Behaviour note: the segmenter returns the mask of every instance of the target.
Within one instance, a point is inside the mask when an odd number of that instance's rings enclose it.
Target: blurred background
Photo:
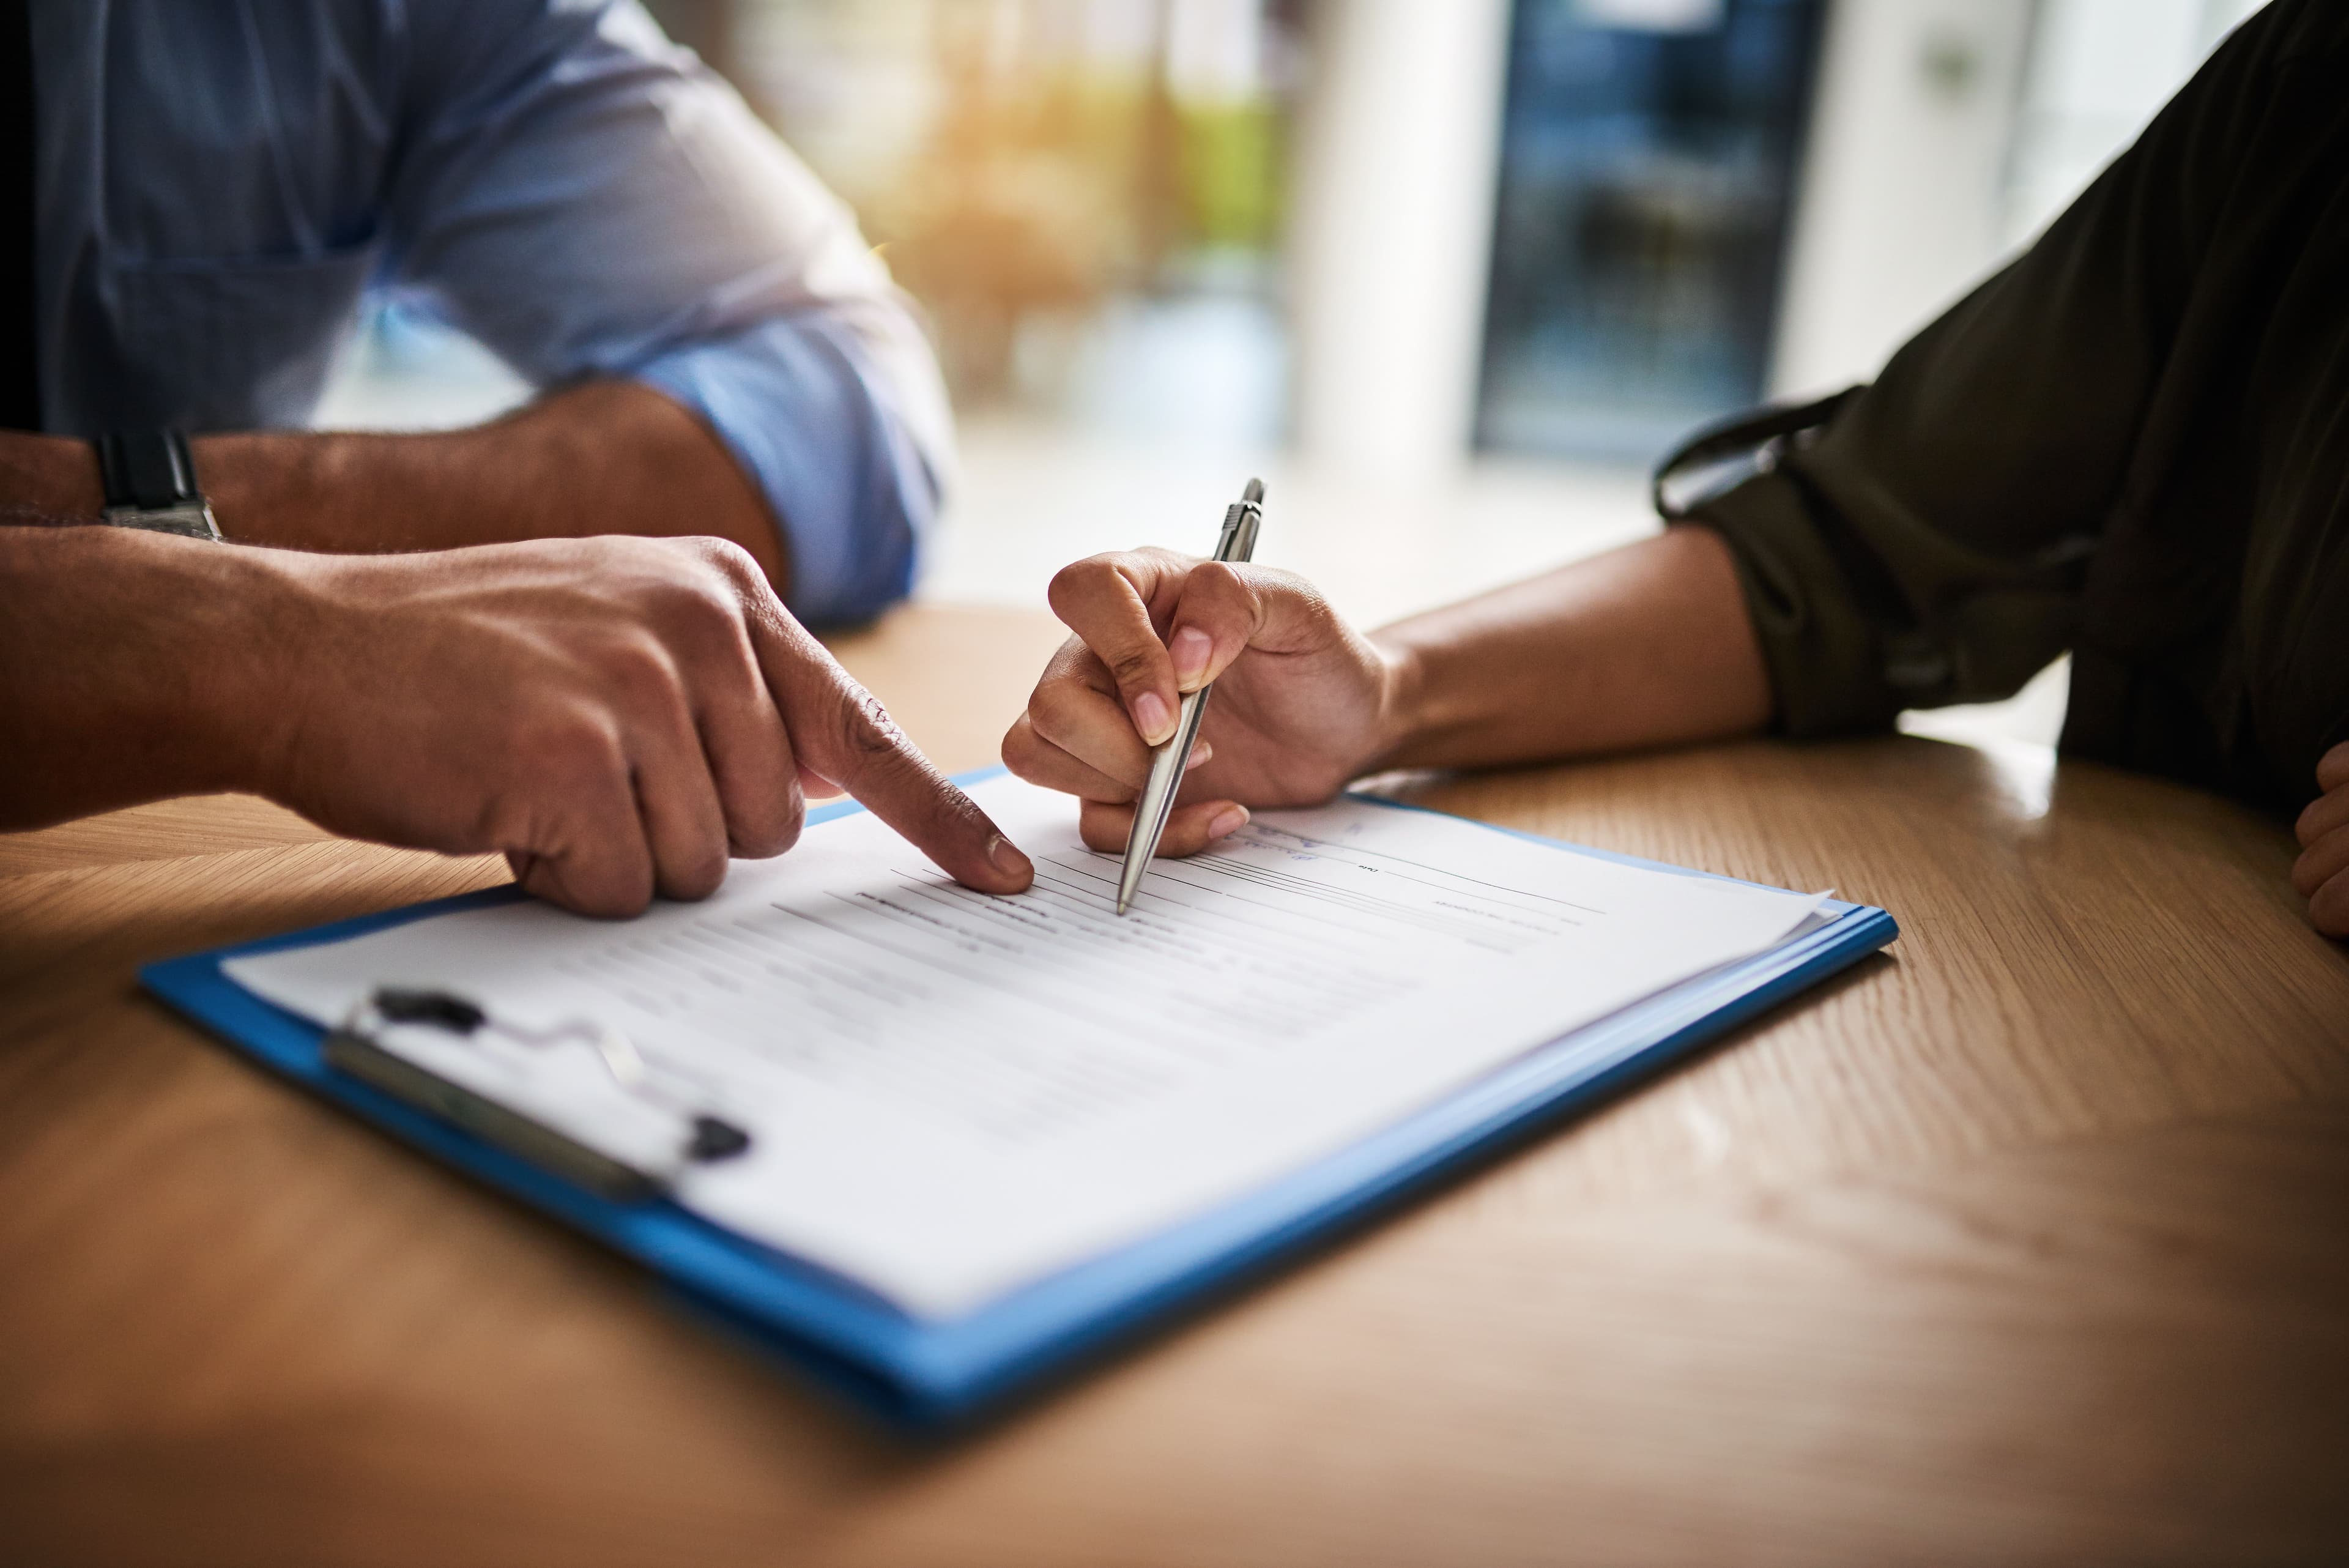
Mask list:
[[[2255,0],[653,0],[662,25],[726,78],[847,201],[928,317],[960,416],[964,468],[918,592],[939,601],[1039,606],[1050,572],[1081,554],[1149,541],[1202,549],[1242,480],[1260,472],[1271,492],[1260,559],[1306,571],[1365,623],[1428,606],[1650,533],[1645,468],[1691,427],[1766,399],[1820,392],[1870,377],[1891,348],[2028,239],[2127,142]],[[475,422],[525,395],[494,358],[430,320],[381,299],[346,355],[319,422],[343,428],[426,428]],[[2052,742],[2063,711],[2060,665],[2012,703],[1909,719],[1910,728],[1961,737]]]

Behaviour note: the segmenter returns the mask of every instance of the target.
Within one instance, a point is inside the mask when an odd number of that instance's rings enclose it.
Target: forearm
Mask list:
[[[787,587],[787,565],[769,507],[712,431],[663,394],[632,382],[600,380],[553,395],[497,421],[452,431],[407,434],[270,431],[201,435],[191,442],[198,472],[224,536],[233,542],[340,554],[410,552],[536,538],[610,535],[717,536],[745,547],[781,594]],[[95,519],[104,504],[98,466],[89,442],[60,437],[0,431],[0,516]]]
[[[270,740],[256,721],[282,702],[283,691],[264,696],[250,677],[285,623],[270,607],[277,587],[268,556],[167,535],[99,526],[0,526],[0,829],[21,829],[100,810],[185,794],[258,786]]]
[[[414,434],[258,432],[212,435],[194,442],[197,465],[224,535],[233,541],[336,553],[411,552],[537,538],[621,534],[652,536],[706,535],[726,538],[747,549],[781,592],[786,569],[774,521],[762,499],[712,431],[666,396],[633,382],[598,380],[546,397],[503,419],[460,431]]]
[[[1770,722],[1772,701],[1765,670],[1728,546],[1708,528],[1683,525],[1645,541],[1446,608],[1406,619],[1372,634],[1393,670],[1392,746],[1380,761],[1383,766],[1480,766],[1644,748],[1755,732]]]
[[[67,438],[9,431],[0,432],[0,523],[51,524],[73,521],[96,521],[102,508],[103,497],[95,450],[88,442]]]
[[[335,832],[455,855],[503,851],[525,888],[591,914],[636,914],[655,894],[701,898],[722,880],[730,857],[780,854],[800,831],[803,775],[840,784],[965,885],[998,895],[1023,890],[1033,868],[973,804],[936,773],[774,597],[746,554],[717,544],[606,537],[576,543],[532,542],[399,556],[348,556],[235,546],[109,527],[0,527],[0,830],[184,793],[238,788],[268,795]]]

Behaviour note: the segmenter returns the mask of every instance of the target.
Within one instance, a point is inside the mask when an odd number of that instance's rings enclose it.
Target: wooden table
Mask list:
[[[874,1435],[662,1304],[635,1271],[252,1069],[132,992],[138,961],[502,880],[502,868],[340,842],[257,802],[181,802],[0,842],[0,1563],[198,1564],[731,1563],[1122,1564],[2305,1562],[2349,1557],[2349,954],[2310,933],[2284,881],[2292,846],[2278,827],[2188,791],[2044,756],[1890,739],[1802,748],[1764,743],[1429,785],[1433,805],[1564,837],[1888,905],[1908,931],[1895,949],[1672,1074],[1226,1305],[975,1440],[926,1452]],[[1056,634],[1037,617],[921,608],[841,650],[946,766],[983,763]]]

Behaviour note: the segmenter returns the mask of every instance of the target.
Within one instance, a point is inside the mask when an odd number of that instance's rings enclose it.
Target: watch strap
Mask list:
[[[196,483],[192,457],[185,436],[177,430],[151,428],[109,431],[98,437],[97,447],[107,508],[150,511],[201,504],[203,498]]]
[[[217,523],[196,482],[192,455],[184,434],[175,430],[149,429],[106,432],[96,442],[105,501],[103,521],[109,524],[219,541],[222,537]]]

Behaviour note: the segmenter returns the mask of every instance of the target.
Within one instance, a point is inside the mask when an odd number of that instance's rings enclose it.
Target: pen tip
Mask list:
[[[1122,917],[1127,913],[1130,906],[1130,898],[1122,896],[1117,900],[1115,906],[1115,913]]]
[[[1251,504],[1261,504],[1265,492],[1263,483],[1260,478],[1251,477],[1247,482],[1243,493],[1243,501]]]

